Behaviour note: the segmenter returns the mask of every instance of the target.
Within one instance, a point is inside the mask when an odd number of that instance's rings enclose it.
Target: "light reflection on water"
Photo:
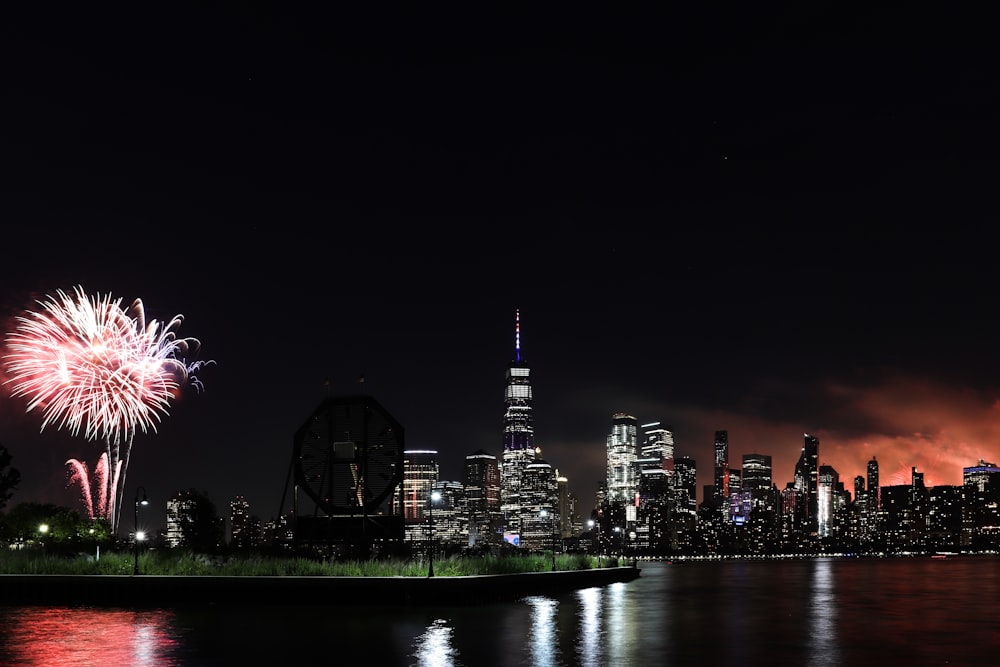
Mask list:
[[[161,610],[143,611],[61,607],[22,607],[1,615],[3,632],[0,654],[2,664],[47,667],[68,667],[100,665],[167,667],[180,664],[172,654],[178,641],[174,633],[172,612]]]
[[[809,651],[808,664],[812,666],[841,665],[838,648],[837,623],[837,600],[833,572],[834,560],[816,560],[812,572],[811,593],[809,599],[809,614],[807,622],[807,630],[809,638]]]
[[[89,665],[183,667],[242,664],[337,663],[361,659],[381,667],[618,666],[739,664],[744,665],[993,664],[1000,651],[1000,628],[992,621],[990,605],[1000,598],[1000,558],[937,560],[900,559],[878,561],[822,559],[756,562],[644,563],[639,580],[550,596],[534,596],[519,602],[461,606],[401,607],[389,604],[334,607],[299,605],[166,609],[145,611],[58,607],[0,607],[0,665],[70,667]]]

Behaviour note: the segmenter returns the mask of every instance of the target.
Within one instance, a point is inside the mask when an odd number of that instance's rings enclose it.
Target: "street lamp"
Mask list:
[[[591,539],[596,545],[598,568],[601,568],[601,552],[602,550],[600,540],[600,526],[592,519],[588,521],[588,528],[591,532]],[[596,530],[597,538],[593,535]]]
[[[622,560],[624,560],[624,551],[625,535],[625,531],[622,527],[616,526],[613,531],[620,533],[621,537],[620,546],[620,555]]]
[[[552,523],[552,571],[556,571],[555,556],[556,542],[555,538],[554,521]],[[547,517],[548,513],[547,509],[543,509],[539,512],[543,520]]]
[[[430,534],[429,557],[429,564],[428,577],[433,577],[434,575],[433,567],[434,545],[434,532],[433,509],[434,503],[441,499],[441,494],[437,491],[432,491],[429,497],[429,518]]]
[[[138,554],[139,542],[144,538],[144,534],[138,530],[138,513],[140,505],[145,506],[149,504],[145,488],[141,486],[136,489],[134,516],[134,564],[133,575],[139,575],[138,564]],[[139,494],[140,490],[142,494],[141,500]]]

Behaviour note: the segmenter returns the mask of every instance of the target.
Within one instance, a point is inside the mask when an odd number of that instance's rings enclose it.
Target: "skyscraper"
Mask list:
[[[823,537],[829,537],[834,533],[835,516],[837,505],[839,481],[839,474],[832,466],[822,465],[819,469],[817,496],[817,507],[818,513],[817,524],[818,536]]]
[[[879,478],[879,465],[874,455],[867,465],[867,485],[868,501],[867,506],[872,515],[876,515],[880,509]]]
[[[465,494],[469,515],[469,542],[470,546],[482,541],[488,541],[492,534],[492,528],[499,521],[500,505],[500,478],[499,465],[496,457],[481,449],[466,457],[464,478]]]
[[[697,505],[696,499],[697,487],[697,478],[696,461],[690,457],[678,457],[675,461],[676,483],[676,502],[675,506],[677,511],[693,515],[696,513]]]
[[[613,414],[612,428],[606,440],[607,456],[608,502],[614,504],[634,505],[637,488],[636,464],[637,456],[637,434],[638,422],[634,416],[624,413]]]
[[[530,369],[521,356],[519,311],[516,311],[514,357],[510,364],[506,376],[505,405],[503,440],[503,453],[501,467],[501,511],[505,535],[512,541],[518,541],[522,526],[523,502],[522,498],[524,469],[537,458],[534,437],[532,407],[532,389],[530,381]]]
[[[729,455],[728,430],[718,430],[715,432],[714,451],[714,483],[715,487],[714,494],[716,498],[721,502],[724,509],[729,496]]]
[[[520,545],[531,550],[543,550],[553,548],[554,542],[559,534],[559,516],[557,472],[548,462],[541,458],[536,458],[524,468],[522,473],[521,508],[521,524]]]
[[[230,544],[233,548],[240,549],[254,548],[260,546],[260,521],[255,517],[251,516],[249,502],[241,495],[237,495],[230,503],[230,519],[231,535]]]
[[[419,523],[423,521],[427,510],[427,504],[432,485],[439,480],[439,473],[438,452],[434,450],[405,450],[404,455],[404,470],[403,481],[397,495],[396,506],[403,516],[406,524]]]
[[[795,489],[800,492],[803,502],[802,514],[803,518],[803,528],[808,535],[817,535],[819,530],[818,517],[819,506],[818,501],[818,487],[819,477],[818,454],[819,440],[814,436],[804,433],[804,443],[798,460],[795,467]]]

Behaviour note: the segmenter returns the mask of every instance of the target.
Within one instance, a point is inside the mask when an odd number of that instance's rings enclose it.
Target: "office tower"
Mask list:
[[[499,464],[496,457],[480,449],[466,457],[464,478],[465,494],[469,517],[469,545],[472,546],[479,542],[489,541],[494,532],[494,528],[499,525],[500,505],[500,479]]]
[[[854,479],[854,510],[852,514],[849,535],[856,540],[865,541],[869,538],[869,523],[871,519],[869,511],[869,501],[868,494],[865,488],[865,477],[861,475],[857,475]]]
[[[251,526],[250,505],[243,495],[237,495],[230,503],[230,522],[231,532],[230,543],[233,548],[245,549],[258,546],[259,539],[255,539]]]
[[[506,375],[505,406],[503,440],[503,453],[501,467],[501,510],[505,539],[517,543],[522,527],[523,502],[522,497],[523,474],[526,467],[536,459],[536,449],[534,441],[532,406],[532,389],[530,381],[530,369],[521,356],[519,311],[516,310],[514,356]]]
[[[742,455],[742,488],[751,494],[752,503],[755,508],[773,509],[773,485],[772,456],[763,454],[751,453]]]
[[[674,442],[672,432],[660,426],[660,421],[641,425],[643,432],[643,438],[636,464],[638,490],[641,503],[647,505],[651,503],[666,505],[671,502],[674,494]]]
[[[399,512],[403,514],[405,524],[419,524],[423,522],[427,511],[432,485],[439,480],[439,473],[438,452],[434,450],[405,450],[403,454],[403,479],[394,501],[394,512]]]
[[[818,535],[818,484],[819,480],[818,455],[819,440],[814,436],[804,433],[804,443],[800,455],[795,467],[795,489],[800,492],[803,505],[801,509],[802,527],[807,535]]]
[[[818,517],[817,522],[817,532],[820,537],[830,537],[834,532],[834,519],[838,497],[839,475],[835,469],[827,465],[822,465],[819,469],[818,477],[817,500]]]
[[[431,501],[428,510],[433,512],[433,535],[437,545],[451,545],[466,546],[469,542],[468,530],[469,530],[467,502],[464,485],[459,481],[437,480],[431,486],[430,494],[436,494],[437,499]]]
[[[176,548],[185,543],[184,520],[193,513],[196,507],[196,502],[186,491],[177,493],[167,501],[166,532],[167,547]]]
[[[676,458],[674,463],[675,477],[674,482],[675,488],[673,513],[670,523],[672,546],[678,549],[684,550],[692,548],[697,530],[697,478],[696,461],[690,457],[683,456]]]
[[[530,550],[544,550],[553,548],[554,536],[558,536],[560,528],[559,519],[558,485],[556,471],[548,462],[540,457],[527,464],[522,472],[521,507],[521,524],[520,545]]]
[[[719,430],[715,432],[714,451],[714,461],[715,465],[714,470],[714,495],[721,504],[725,510],[726,504],[723,500],[728,499],[729,493],[729,455],[728,430]]]
[[[676,511],[695,514],[697,510],[697,478],[696,461],[690,457],[676,457],[674,464],[676,497],[675,507]]]
[[[673,455],[674,447],[672,432],[662,427],[658,421],[641,425],[643,431],[641,448],[635,464],[638,490],[635,524],[635,547],[641,549],[662,550],[669,546],[668,526],[673,509],[674,461]]]
[[[569,491],[568,478],[562,475],[556,469],[556,478],[558,501],[557,506],[557,510],[560,538],[569,537],[580,532],[577,526],[580,523],[579,518],[576,514],[576,504],[575,499]]]
[[[613,414],[612,428],[606,440],[607,457],[608,500],[610,504],[634,505],[637,489],[635,463],[637,459],[637,434],[638,422],[634,416],[624,413]]]
[[[879,465],[874,455],[867,465],[867,480],[868,508],[871,516],[875,517],[880,509],[879,476]]]
[[[997,528],[1000,524],[1000,470],[995,463],[990,463],[980,459],[976,465],[963,468],[962,508],[961,546],[976,549],[995,543]]]

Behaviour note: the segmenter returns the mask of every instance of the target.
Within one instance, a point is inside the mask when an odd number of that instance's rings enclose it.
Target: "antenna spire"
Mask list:
[[[515,361],[520,363],[521,359],[520,352],[520,332],[519,311],[517,308],[515,318]]]

